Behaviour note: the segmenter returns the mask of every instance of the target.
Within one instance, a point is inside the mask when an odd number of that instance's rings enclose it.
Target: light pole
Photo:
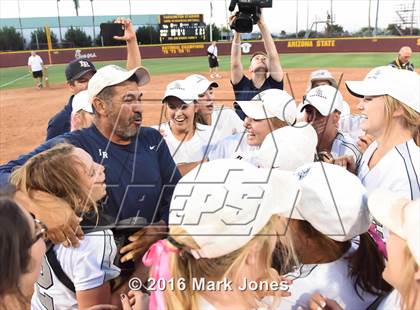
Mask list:
[[[296,0],[296,38],[298,38],[298,23],[299,15],[298,4],[298,0]]]
[[[374,36],[376,36],[378,31],[378,23],[379,3],[381,1],[377,0],[377,4],[376,17],[375,25]]]
[[[57,13],[58,21],[59,31],[60,43],[62,43],[62,39],[61,24],[60,16],[59,7],[59,1],[61,0],[57,0],[56,4],[57,6]]]
[[[93,35],[93,41],[94,43],[96,39],[95,30],[95,20],[94,13],[93,0],[89,0],[91,1],[92,19]]]
[[[212,22],[213,18],[213,7],[212,0],[210,0],[210,25],[209,29],[210,33],[210,42],[214,41],[213,40]]]
[[[132,19],[131,6],[131,0],[128,0],[129,4],[129,13],[130,21]]]
[[[333,0],[331,0],[330,3],[331,20],[331,24],[332,26],[334,22],[333,11]]]
[[[20,11],[20,0],[18,0],[18,12],[19,20],[20,30],[22,38],[23,40],[23,34],[22,25]]]

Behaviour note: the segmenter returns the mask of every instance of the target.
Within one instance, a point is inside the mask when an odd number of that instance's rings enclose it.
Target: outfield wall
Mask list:
[[[288,40],[276,40],[275,43],[280,54],[293,53],[327,53],[388,52],[397,53],[401,46],[410,46],[414,52],[420,52],[420,37],[377,37],[375,38],[332,38]],[[36,52],[41,56],[46,64],[52,64],[67,63],[73,59],[82,57],[87,58],[93,61],[101,61],[122,60],[126,59],[126,48],[118,47],[81,48],[46,50]],[[175,57],[206,56],[209,43],[194,43],[172,44],[140,46],[141,54],[143,59]],[[30,53],[27,51],[23,52],[0,52],[0,67],[6,67],[25,66]],[[241,44],[243,54],[251,54],[257,51],[264,50],[263,41],[246,41]],[[230,42],[218,42],[219,55],[229,55],[231,46]]]

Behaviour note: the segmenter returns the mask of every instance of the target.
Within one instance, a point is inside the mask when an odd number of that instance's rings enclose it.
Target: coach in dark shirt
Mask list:
[[[134,217],[143,217],[150,223],[159,223],[159,225],[150,226],[150,230],[155,231],[166,225],[169,213],[169,206],[174,186],[180,180],[180,175],[164,140],[157,130],[146,127],[141,127],[142,117],[141,92],[138,87],[147,83],[150,79],[148,71],[142,66],[129,71],[117,66],[109,65],[98,70],[89,82],[88,90],[90,101],[95,109],[94,123],[91,127],[71,132],[55,138],[46,142],[31,153],[22,156],[0,167],[0,179],[4,184],[14,167],[21,165],[34,155],[60,142],[67,142],[83,149],[91,155],[94,161],[102,164],[105,168],[105,180],[107,187],[107,196],[98,210],[118,220]],[[133,245],[127,245],[122,251],[130,252],[124,260],[136,257],[141,254],[154,242],[162,237],[152,233],[144,235],[143,229],[142,236],[133,241]]]
[[[231,48],[231,83],[232,83],[236,101],[246,101],[250,100],[257,94],[264,90],[274,88],[283,90],[283,71],[279,60],[279,56],[274,42],[268,29],[265,23],[262,14],[257,24],[260,30],[264,44],[265,52],[260,51],[255,53],[251,56],[249,70],[251,78],[246,77],[243,72],[243,67],[241,61],[241,44],[240,33],[235,32]],[[235,104],[235,109],[240,118],[244,119],[245,115],[237,104]],[[233,16],[230,20],[234,20]]]

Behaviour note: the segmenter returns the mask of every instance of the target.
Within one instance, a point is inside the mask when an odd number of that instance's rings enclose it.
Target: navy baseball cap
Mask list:
[[[80,78],[85,74],[89,72],[91,72],[95,73],[96,69],[94,65],[88,60],[86,59],[80,58],[72,61],[68,64],[65,70],[65,73],[67,81],[72,81],[76,80]]]

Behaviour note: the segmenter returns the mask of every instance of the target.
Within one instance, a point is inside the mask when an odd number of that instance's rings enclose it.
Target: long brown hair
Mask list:
[[[33,235],[25,215],[21,209],[13,200],[14,191],[6,192],[0,190],[0,255],[2,262],[0,265],[0,309],[9,309],[24,308],[29,301],[24,295],[19,286],[20,280],[22,275],[30,271],[31,253],[31,242]]]
[[[359,236],[359,244],[357,250],[344,258],[348,260],[349,268],[349,275],[353,281],[355,291],[360,298],[363,291],[378,296],[393,289],[388,283],[383,280],[382,273],[385,267],[385,259],[368,233],[365,233]],[[339,257],[343,256],[351,246],[351,241],[339,242],[332,239],[318,231],[307,221],[298,221],[298,233],[302,234],[307,238],[316,243],[320,249],[328,249],[334,256]]]
[[[178,243],[184,247],[179,254],[173,254],[170,265],[171,275],[174,279],[186,279],[186,290],[180,290],[178,289],[165,291],[167,309],[199,309],[198,293],[192,290],[192,280],[202,278],[218,280],[228,276],[234,283],[237,279],[235,274],[235,270],[240,270],[254,245],[259,244],[261,249],[261,254],[265,262],[260,274],[267,279],[270,279],[272,275],[272,255],[279,237],[278,231],[278,227],[282,221],[278,216],[273,216],[260,233],[240,249],[221,257],[213,258],[205,258],[195,259],[189,251],[193,249],[199,249],[198,243],[180,227],[175,226],[170,229],[170,236]],[[258,297],[254,295],[248,296],[251,304]],[[283,240],[285,246],[291,246],[287,240]]]
[[[84,167],[84,164],[78,160],[74,153],[75,147],[69,144],[63,143],[55,146],[32,157],[22,166],[13,172],[11,179],[11,183],[15,185],[19,189],[27,193],[31,196],[31,191],[36,190],[45,192],[60,198],[67,202],[75,211],[79,215],[91,211],[96,208],[96,203],[91,199],[89,189],[83,187],[80,182],[80,173],[78,167]]]

